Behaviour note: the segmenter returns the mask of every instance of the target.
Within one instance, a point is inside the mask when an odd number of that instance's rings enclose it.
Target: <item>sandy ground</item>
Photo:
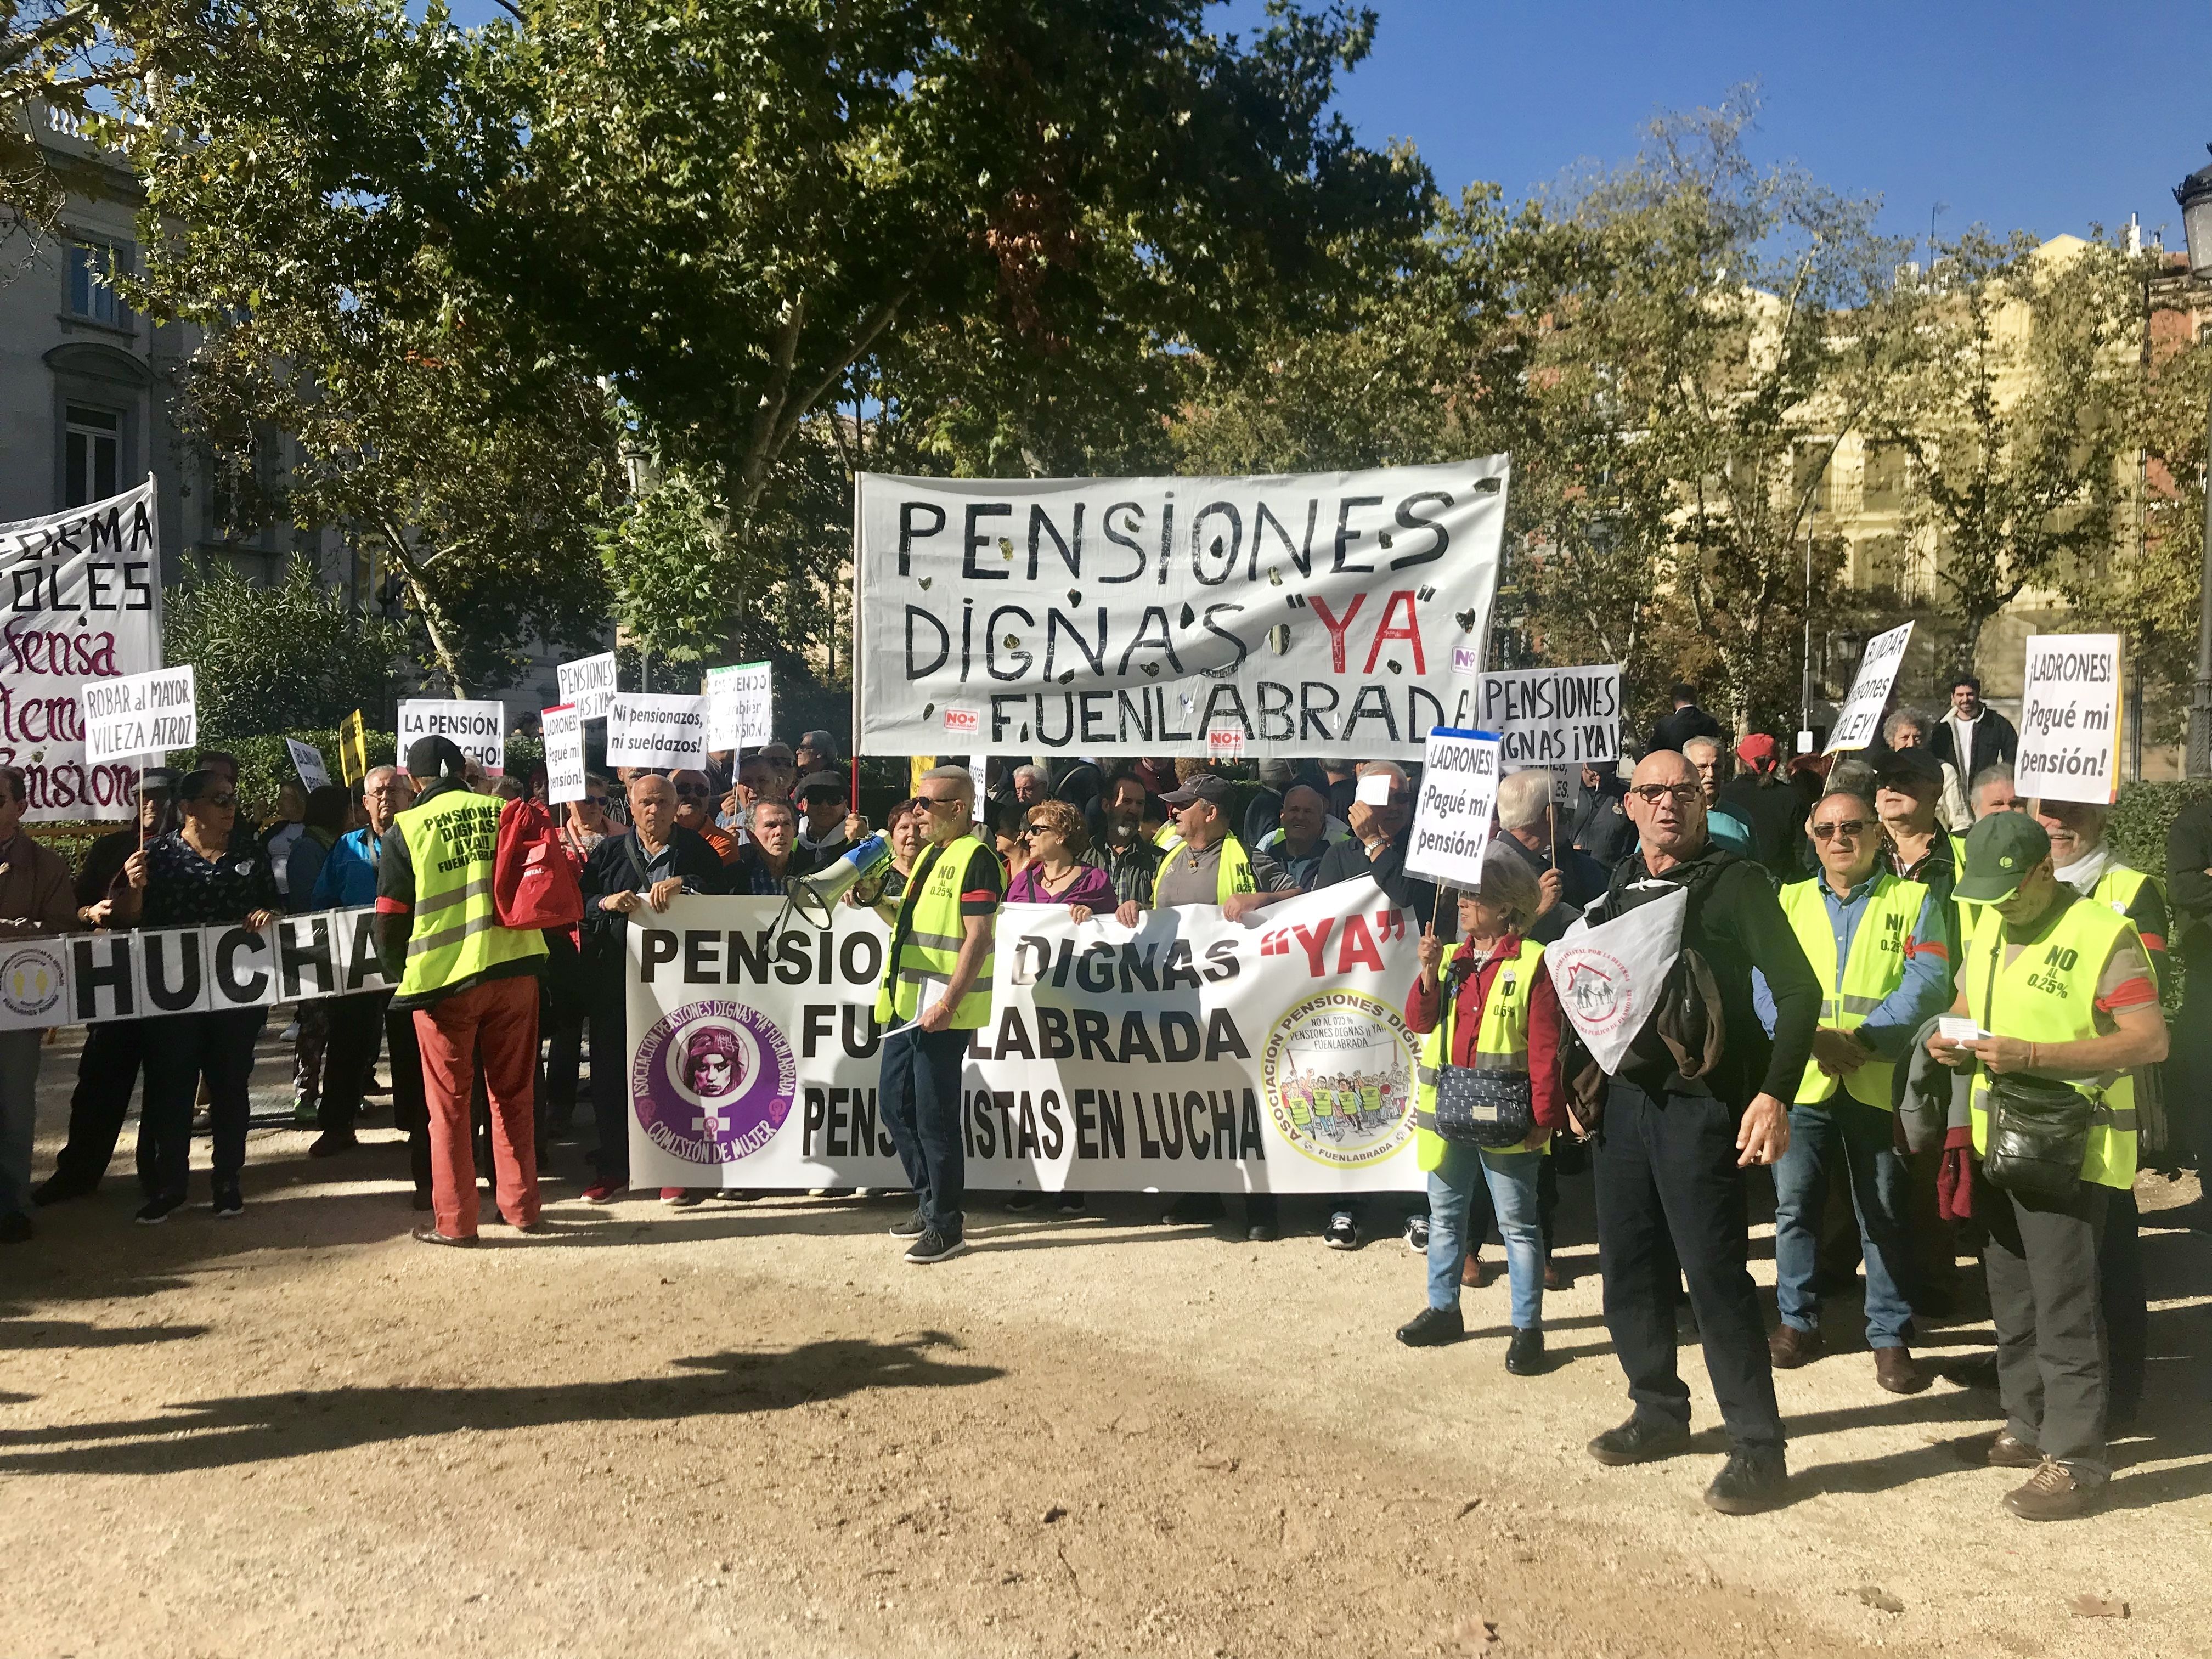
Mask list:
[[[1565,1258],[1582,1276],[1547,1309],[1558,1370],[1536,1380],[1505,1375],[1503,1276],[1467,1298],[1472,1340],[1448,1350],[1405,1351],[1389,1334],[1421,1304],[1422,1267],[1395,1239],[1334,1254],[1310,1233],[1259,1247],[1223,1231],[1158,1227],[1157,1200],[1118,1197],[1081,1221],[976,1208],[970,1256],[927,1271],[903,1266],[884,1231],[898,1205],[798,1198],[673,1213],[647,1200],[594,1211],[574,1200],[575,1151],[556,1147],[545,1239],[492,1231],[473,1254],[413,1244],[400,1146],[386,1127],[338,1168],[306,1159],[307,1134],[276,1126],[254,1132],[243,1218],[218,1224],[200,1201],[160,1230],[133,1228],[128,1159],[96,1198],[40,1213],[41,1237],[0,1256],[0,1548],[9,1564],[0,1651],[9,1656],[510,1653],[705,1655],[1828,1655],[1880,1646],[1910,1653],[2095,1656],[2212,1652],[2212,1412],[2207,1406],[2211,1239],[2145,1222],[2154,1300],[2150,1403],[2102,1517],[2039,1528],[1996,1507],[2015,1475],[1965,1465],[1957,1447],[1996,1431],[1992,1398],[1945,1384],[1906,1400],[1880,1393],[1861,1351],[1781,1377],[1796,1496],[1781,1512],[1730,1520],[1698,1500],[1723,1449],[1697,1356],[1686,1353],[1701,1429],[1693,1455],[1638,1470],[1599,1468],[1582,1446],[1626,1411],[1601,1326],[1585,1188],[1569,1182]],[[49,1168],[74,1070],[74,1037],[48,1051],[40,1163]],[[1931,1358],[1987,1348],[1986,1323],[1929,1332]],[[2145,1182],[2147,1207],[2194,1197],[2195,1182]],[[2127,1607],[2127,1616],[2081,1617],[2081,1595]],[[271,1042],[257,1105],[278,1107]]]

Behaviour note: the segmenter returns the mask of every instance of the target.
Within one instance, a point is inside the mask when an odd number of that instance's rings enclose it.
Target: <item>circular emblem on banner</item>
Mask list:
[[[1334,990],[1315,994],[1295,1005],[1275,1024],[1262,1049],[1261,1068],[1264,1097],[1276,1130],[1305,1156],[1324,1165],[1348,1169],[1371,1164],[1391,1156],[1412,1134],[1412,1085],[1417,1041],[1399,1012],[1380,1000],[1356,990]]]
[[[57,947],[31,946],[13,951],[0,961],[0,1000],[12,1014],[28,1019],[54,1012],[61,998],[62,978]]]
[[[638,1045],[630,1073],[633,1108],[643,1133],[659,1147],[680,1159],[704,1165],[735,1163],[763,1148],[782,1126],[794,1101],[796,1070],[792,1047],[776,1024],[755,1008],[732,1001],[708,1000],[672,1010],[645,1031]]]
[[[1635,1003],[1633,985],[1627,967],[1620,958],[1599,948],[1577,945],[1561,953],[1566,972],[1559,994],[1572,1008],[1577,1025],[1587,1036],[1612,1030],[1628,1019]]]

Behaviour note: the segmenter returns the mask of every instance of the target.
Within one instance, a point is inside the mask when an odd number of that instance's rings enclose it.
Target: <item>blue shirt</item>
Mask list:
[[[1902,982],[1870,1012],[1855,1033],[1881,1060],[1894,1063],[1903,1059],[1912,1036],[1925,1021],[1948,1008],[1954,1000],[1953,972],[1934,896],[1925,897],[1905,950]],[[1825,902],[1835,943],[1837,965],[1845,963],[1875,885],[1883,872],[1879,871],[1839,898],[1823,875],[1814,878]],[[1764,975],[1753,969],[1753,995],[1755,1012],[1771,1037],[1777,1012]],[[1826,985],[1829,975],[1815,964],[1815,974]]]
[[[333,846],[324,860],[305,908],[310,910],[356,908],[374,905],[377,896],[378,870],[381,854],[381,839],[366,827],[345,835]]]

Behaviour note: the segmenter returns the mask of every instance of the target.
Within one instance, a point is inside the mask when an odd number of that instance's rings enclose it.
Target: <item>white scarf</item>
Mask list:
[[[2090,852],[2072,864],[2055,868],[2056,878],[2084,896],[2093,893],[2101,877],[2117,863],[2107,842],[2100,842]]]

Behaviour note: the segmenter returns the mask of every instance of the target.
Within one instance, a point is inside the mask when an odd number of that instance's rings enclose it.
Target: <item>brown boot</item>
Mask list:
[[[1548,1291],[1561,1291],[1570,1288],[1572,1282],[1571,1276],[1565,1267],[1555,1260],[1547,1260],[1544,1269],[1543,1280],[1545,1289]]]
[[[2006,1496],[2003,1504],[2021,1518],[2035,1521],[2075,1519],[2102,1504],[2107,1482],[2088,1486],[2078,1481],[2064,1464],[2045,1459],[2027,1482]]]
[[[1917,1366],[1907,1348],[1899,1345],[1874,1350],[1875,1366],[1878,1385],[1888,1392],[1902,1395],[1916,1394],[1929,1387],[1929,1380]]]
[[[1465,1287],[1480,1288],[1485,1284],[1487,1275],[1480,1253],[1471,1253],[1463,1263],[1461,1277],[1461,1284]]]
[[[1989,1466],[2009,1468],[2039,1468],[2043,1462],[2040,1453],[2035,1447],[2012,1436],[2008,1430],[2000,1431],[1986,1447],[1984,1460]]]
[[[1802,1331],[1785,1324],[1778,1328],[1768,1340],[1771,1362],[1777,1370],[1794,1370],[1808,1364],[1821,1355],[1823,1345],[1819,1331]]]

